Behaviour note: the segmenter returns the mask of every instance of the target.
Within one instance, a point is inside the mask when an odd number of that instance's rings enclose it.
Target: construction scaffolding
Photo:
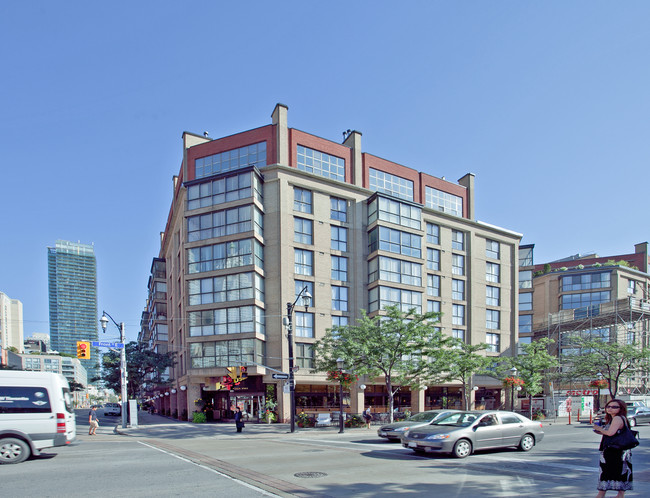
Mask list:
[[[562,370],[563,357],[562,350],[568,350],[572,348],[572,339],[579,335],[585,337],[589,336],[594,338],[599,337],[610,342],[617,342],[621,344],[635,344],[640,348],[649,346],[650,308],[650,301],[633,297],[581,308],[562,310],[558,312],[549,314],[546,321],[535,325],[533,333],[535,339],[546,337],[554,340],[554,352],[560,360],[559,370]],[[645,371],[642,375],[636,374],[632,377],[624,379],[619,386],[619,395],[650,395],[649,371]],[[572,381],[564,388],[571,389],[581,385],[581,381]]]

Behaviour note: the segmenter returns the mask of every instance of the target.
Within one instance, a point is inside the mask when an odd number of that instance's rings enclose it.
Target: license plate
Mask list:
[[[412,448],[416,448],[417,447],[417,443],[413,442],[409,442],[408,445],[408,447]]]

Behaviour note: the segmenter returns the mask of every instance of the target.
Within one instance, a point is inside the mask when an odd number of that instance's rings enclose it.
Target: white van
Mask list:
[[[76,439],[76,421],[68,382],[64,376],[55,373],[5,370],[0,370],[0,464],[15,463],[22,462],[31,455],[38,455],[41,449],[69,444]]]

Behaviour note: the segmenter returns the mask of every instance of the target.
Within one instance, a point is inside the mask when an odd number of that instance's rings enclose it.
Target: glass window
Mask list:
[[[369,189],[373,191],[386,193],[393,196],[411,201],[413,201],[413,181],[382,171],[373,168],[369,168]]]
[[[426,223],[426,233],[427,243],[431,244],[440,245],[440,228],[438,225],[430,223]]]
[[[247,205],[188,218],[188,242],[213,238],[252,231],[262,236],[262,222],[263,218],[260,211],[255,206]]]
[[[246,272],[217,277],[192,280],[188,280],[188,285],[189,305],[195,305],[216,303],[233,301],[245,299],[253,299],[264,300],[264,278],[257,274],[252,272]]]
[[[487,309],[486,312],[486,329],[493,329],[497,330],[500,329],[500,311],[496,310],[491,310]]]
[[[212,342],[190,343],[190,350],[191,364],[192,368],[202,368],[225,367],[236,365],[242,365],[252,362],[260,364],[265,364],[265,342],[255,339],[245,339],[241,340],[228,340]]]
[[[265,334],[265,316],[263,310],[255,306],[244,306],[219,309],[215,310],[195,311],[188,312],[188,319],[190,330],[190,336],[203,336],[224,334],[239,333],[256,332],[260,334]]]
[[[532,321],[533,315],[519,315],[519,332],[520,334],[527,333],[531,333],[532,331]]]
[[[465,305],[456,304],[452,304],[452,323],[455,325],[465,325]]]
[[[463,198],[428,186],[425,186],[425,203],[427,207],[451,214],[459,217],[463,215]]]
[[[519,267],[533,266],[533,247],[520,247],[518,252],[519,258]]]
[[[313,252],[311,251],[300,249],[294,249],[295,253],[295,258],[294,273],[302,275],[306,275],[313,276]]]
[[[486,286],[486,306],[500,306],[500,288],[492,286]]]
[[[486,242],[486,257],[494,259],[500,259],[500,246],[499,242],[493,240],[487,239]]]
[[[561,309],[571,309],[596,306],[597,305],[611,301],[611,297],[610,291],[601,291],[599,292],[594,292],[571,294],[561,296]],[[596,311],[585,311],[585,316],[592,316],[590,315]],[[576,318],[581,317],[576,310]]]
[[[427,295],[434,297],[440,297],[440,284],[441,278],[439,275],[435,275],[427,274]]]
[[[464,263],[465,257],[462,255],[452,254],[452,274],[457,275],[465,275],[465,267]]]
[[[294,242],[305,244],[313,245],[313,221],[304,218],[294,217]]]
[[[421,208],[393,199],[388,198],[381,196],[377,196],[368,204],[368,223],[369,225],[378,220],[389,222],[405,227],[417,229],[421,229]]]
[[[331,210],[331,219],[336,220],[343,222],[347,222],[347,201],[344,199],[333,197],[330,198]]]
[[[465,242],[464,244],[465,235],[462,231],[452,230],[452,249],[457,250],[464,251],[464,250]]]
[[[197,209],[203,207],[221,204],[230,201],[253,197],[262,203],[262,182],[257,173],[249,171],[198,184],[190,185],[187,189],[187,206],[188,210]]]
[[[348,288],[341,286],[332,286],[332,310],[339,311],[348,311]]]
[[[331,255],[331,262],[332,266],[331,271],[331,278],[334,280],[343,281],[343,282],[347,281],[347,265],[348,259],[345,257]]]
[[[299,145],[297,147],[297,168],[310,173],[340,181],[345,181],[345,160],[341,158]]]
[[[298,297],[305,287],[308,289],[304,292],[308,292],[311,296],[309,307],[315,307],[315,302],[314,283],[309,281],[301,280],[295,280],[295,289],[294,300],[298,298]],[[303,292],[303,296],[305,295]],[[302,302],[299,304],[303,304]]]
[[[518,342],[518,353],[519,355],[526,354],[523,347],[522,346],[526,345],[531,344],[532,340],[532,337],[519,337]]]
[[[452,279],[452,299],[457,300],[465,300],[465,282],[462,280]]]
[[[312,344],[300,343],[296,343],[295,347],[296,365],[302,368],[313,369],[314,367],[314,353]]]
[[[562,277],[562,292],[565,292],[581,290],[586,290],[611,287],[611,272],[603,272],[601,273],[588,273]]]
[[[294,187],[294,210],[300,212],[311,214],[313,212],[312,203],[312,191],[297,187]]]
[[[628,280],[627,293],[630,294],[635,294],[636,290],[636,281],[631,279]]]
[[[463,342],[467,342],[465,340],[465,330],[461,329],[452,329],[452,337]]]
[[[522,270],[524,271],[519,271],[519,289],[532,289],[532,271],[530,270]]]
[[[332,326],[333,328],[338,326],[343,327],[343,326],[347,326],[349,322],[349,318],[346,316],[342,316],[332,315]]]
[[[486,265],[486,281],[494,283],[500,283],[500,264],[487,262]]]
[[[427,312],[441,313],[441,302],[439,301],[428,300],[427,303]]]
[[[496,352],[496,353],[500,352],[500,335],[497,333],[486,333],[486,342],[488,345],[487,351],[490,352]]]
[[[262,167],[266,166],[266,141],[257,143],[205,157],[196,159],[195,162],[195,175],[197,179],[251,166]]]
[[[440,250],[431,248],[427,248],[427,269],[436,271],[440,271]]]
[[[421,270],[422,269],[420,264],[404,261],[397,259],[384,256],[379,256],[381,257],[372,259],[369,263],[369,282],[380,280],[417,286],[422,286]]]
[[[347,251],[348,232],[348,228],[332,225],[331,228],[331,249],[340,251],[344,252]]]
[[[373,252],[378,249],[417,258],[421,258],[421,236],[382,226],[378,226],[369,232],[369,252]]]
[[[519,310],[522,311],[529,311],[533,309],[533,294],[531,293],[523,293],[519,294]]]
[[[294,319],[295,325],[295,333],[296,337],[303,337],[314,338],[314,314],[305,312],[296,311]]]
[[[418,292],[383,286],[373,288],[369,292],[369,311],[375,311],[383,309],[387,306],[399,306],[402,312],[406,312],[415,307],[415,313],[422,313],[422,294]]]

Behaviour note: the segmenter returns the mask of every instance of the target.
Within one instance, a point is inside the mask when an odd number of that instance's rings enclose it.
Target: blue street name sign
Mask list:
[[[124,348],[124,343],[113,342],[103,341],[94,341],[90,344],[95,347],[104,347],[115,348],[119,349]]]

